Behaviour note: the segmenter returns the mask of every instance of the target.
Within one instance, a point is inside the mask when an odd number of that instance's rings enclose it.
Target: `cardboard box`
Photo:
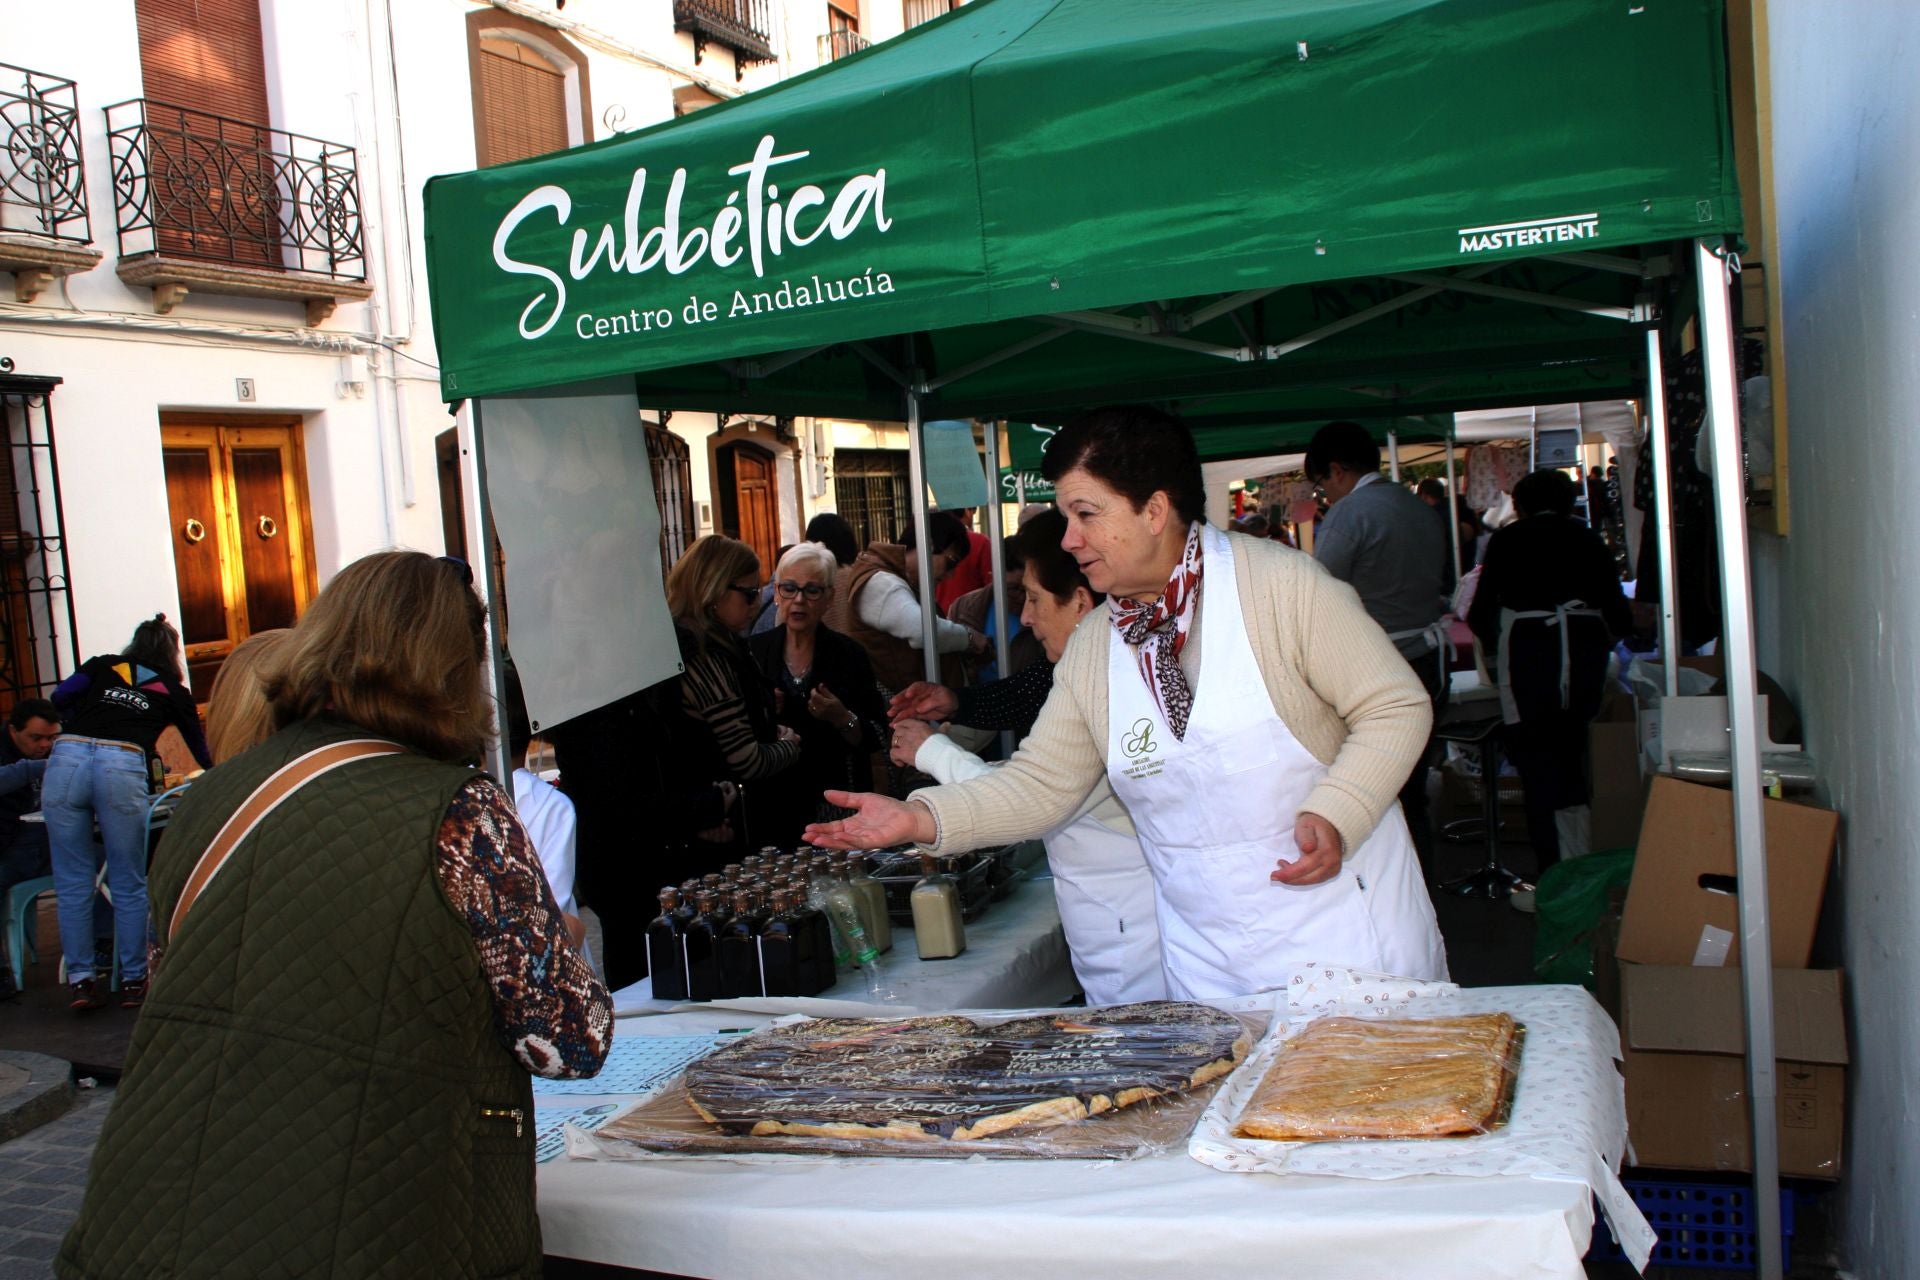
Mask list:
[[[1596,720],[1589,726],[1589,772],[1591,823],[1590,847],[1596,851],[1633,847],[1638,838],[1648,787],[1640,766],[1634,702],[1627,694],[1615,692],[1607,697]]]
[[[1731,791],[1660,776],[1651,783],[1619,939],[1618,957],[1638,964],[1736,966],[1739,961],[1739,926]],[[1765,803],[1772,962],[1776,968],[1803,969],[1808,965],[1837,836],[1838,814],[1828,809],[1769,799]]]
[[[1642,1167],[1719,1171],[1751,1171],[1741,974],[1736,970],[1679,966],[1622,965],[1624,1062],[1629,1133],[1636,1163]],[[1776,969],[1774,975],[1778,1136],[1782,1174],[1836,1180],[1841,1174],[1847,1048],[1840,972]]]

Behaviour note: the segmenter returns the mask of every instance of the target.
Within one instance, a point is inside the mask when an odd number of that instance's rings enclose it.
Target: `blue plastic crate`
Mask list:
[[[1758,1260],[1757,1223],[1750,1186],[1650,1180],[1624,1177],[1623,1184],[1659,1237],[1651,1256],[1651,1264],[1682,1268],[1756,1269]],[[1625,1261],[1625,1256],[1602,1217],[1597,1216],[1588,1258],[1597,1261]],[[1794,1224],[1792,1191],[1780,1190],[1782,1258],[1790,1257]]]

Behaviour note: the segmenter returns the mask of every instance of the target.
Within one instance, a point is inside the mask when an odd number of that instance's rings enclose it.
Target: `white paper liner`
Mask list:
[[[1289,986],[1286,1012],[1213,1098],[1188,1142],[1190,1156],[1221,1171],[1333,1176],[1380,1180],[1420,1175],[1473,1177],[1518,1176],[1583,1183],[1595,1194],[1616,1240],[1637,1269],[1644,1269],[1657,1237],[1618,1179],[1619,1162],[1627,1140],[1623,1079],[1614,1064],[1620,1057],[1618,1029],[1585,990],[1571,985],[1467,990],[1450,983],[1427,983],[1333,966],[1317,966],[1297,973]],[[1489,1134],[1419,1141],[1368,1140],[1302,1143],[1236,1138],[1232,1127],[1287,1036],[1316,1016],[1430,1017],[1507,1012],[1527,1027],[1511,1118],[1505,1127]]]

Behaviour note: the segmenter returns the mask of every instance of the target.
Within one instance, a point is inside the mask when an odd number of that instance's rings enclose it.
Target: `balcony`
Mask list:
[[[820,63],[826,63],[850,56],[870,46],[870,42],[854,30],[839,28],[818,37],[818,54]]]
[[[674,0],[674,30],[690,32],[693,36],[696,65],[701,62],[710,43],[730,49],[735,55],[736,81],[742,77],[746,66],[753,63],[776,61],[771,42],[770,0]]]
[[[56,278],[90,269],[102,259],[101,252],[90,247],[92,238],[86,195],[75,82],[0,63],[0,269],[14,274],[16,300],[30,303]]]
[[[156,313],[167,314],[191,289],[217,294],[294,299],[306,303],[309,326],[323,323],[340,301],[369,298],[355,151],[350,147],[157,101],[133,100],[106,108],[120,253],[117,275],[129,285],[152,287]]]

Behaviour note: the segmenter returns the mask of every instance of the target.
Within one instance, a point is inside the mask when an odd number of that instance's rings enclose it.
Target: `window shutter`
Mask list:
[[[488,38],[482,39],[478,57],[480,125],[480,165],[491,165],[565,149],[569,144],[565,74],[532,50],[513,41]]]

